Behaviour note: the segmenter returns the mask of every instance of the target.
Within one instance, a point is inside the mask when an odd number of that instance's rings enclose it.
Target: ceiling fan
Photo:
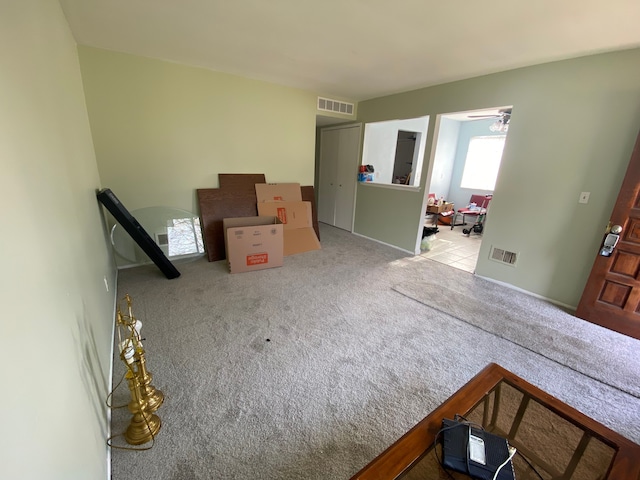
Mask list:
[[[473,115],[469,115],[468,118],[496,118],[495,122],[490,126],[490,130],[494,132],[499,132],[504,133],[508,131],[510,119],[512,111],[510,107],[505,109],[500,109],[497,114]]]
[[[468,118],[503,118],[507,123],[510,118],[512,111],[511,107],[506,109],[501,109],[495,114],[473,115],[468,115]]]

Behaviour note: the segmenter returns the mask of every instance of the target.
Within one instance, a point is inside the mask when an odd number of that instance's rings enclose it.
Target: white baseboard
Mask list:
[[[114,360],[114,348],[116,329],[116,325],[115,320],[117,312],[118,295],[118,291],[117,287],[118,283],[118,270],[116,267],[115,272],[115,276],[113,284],[114,287],[113,303],[112,324],[113,326],[111,334],[111,346],[110,363],[108,379],[108,391],[110,394],[113,384]],[[111,438],[112,433],[111,432],[112,410],[107,405],[107,424],[106,428],[107,434],[107,439]],[[107,446],[107,475],[106,480],[110,480],[112,478],[111,465],[111,447]]]
[[[117,270],[123,270],[136,267],[147,265],[153,265],[152,261],[147,263],[143,263],[131,264],[121,265],[117,266]]]
[[[401,251],[411,255],[415,255],[415,253],[411,251],[407,250],[391,244],[386,243],[376,239],[354,232],[352,232],[352,234],[372,241]]]
[[[575,312],[578,306],[572,306],[544,296],[525,290],[510,284],[487,277],[482,276],[474,274],[480,278],[500,285],[511,289],[531,296],[537,298],[541,299],[558,306],[571,311]]]

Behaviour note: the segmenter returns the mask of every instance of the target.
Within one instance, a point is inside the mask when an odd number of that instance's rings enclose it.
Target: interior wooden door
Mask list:
[[[576,312],[577,316],[615,331],[640,339],[640,135],[639,133],[621,189],[611,216],[610,226],[618,225],[622,227],[618,242],[610,256],[604,256],[599,253],[595,260],[586,286]]]

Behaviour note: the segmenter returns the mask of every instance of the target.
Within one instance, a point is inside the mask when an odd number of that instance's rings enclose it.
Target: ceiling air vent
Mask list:
[[[517,253],[508,251],[503,249],[492,247],[491,253],[490,255],[490,259],[511,266],[515,266],[517,259],[518,255]]]
[[[318,97],[318,102],[317,109],[323,111],[352,115],[354,114],[354,104],[350,103],[343,102],[336,100],[329,99],[321,97]]]

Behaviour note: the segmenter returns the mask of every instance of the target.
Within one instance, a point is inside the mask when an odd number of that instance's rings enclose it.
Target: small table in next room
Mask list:
[[[457,413],[470,421],[483,426],[485,430],[504,437],[533,465],[532,469],[518,453],[513,459],[515,478],[519,480],[537,479],[614,480],[640,480],[640,446],[583,414],[496,364],[490,364],[452,396],[355,475],[351,480],[386,479],[467,479],[466,475],[444,470],[438,460],[442,458],[441,445],[434,446],[436,436],[441,428],[443,418],[453,419]]]

